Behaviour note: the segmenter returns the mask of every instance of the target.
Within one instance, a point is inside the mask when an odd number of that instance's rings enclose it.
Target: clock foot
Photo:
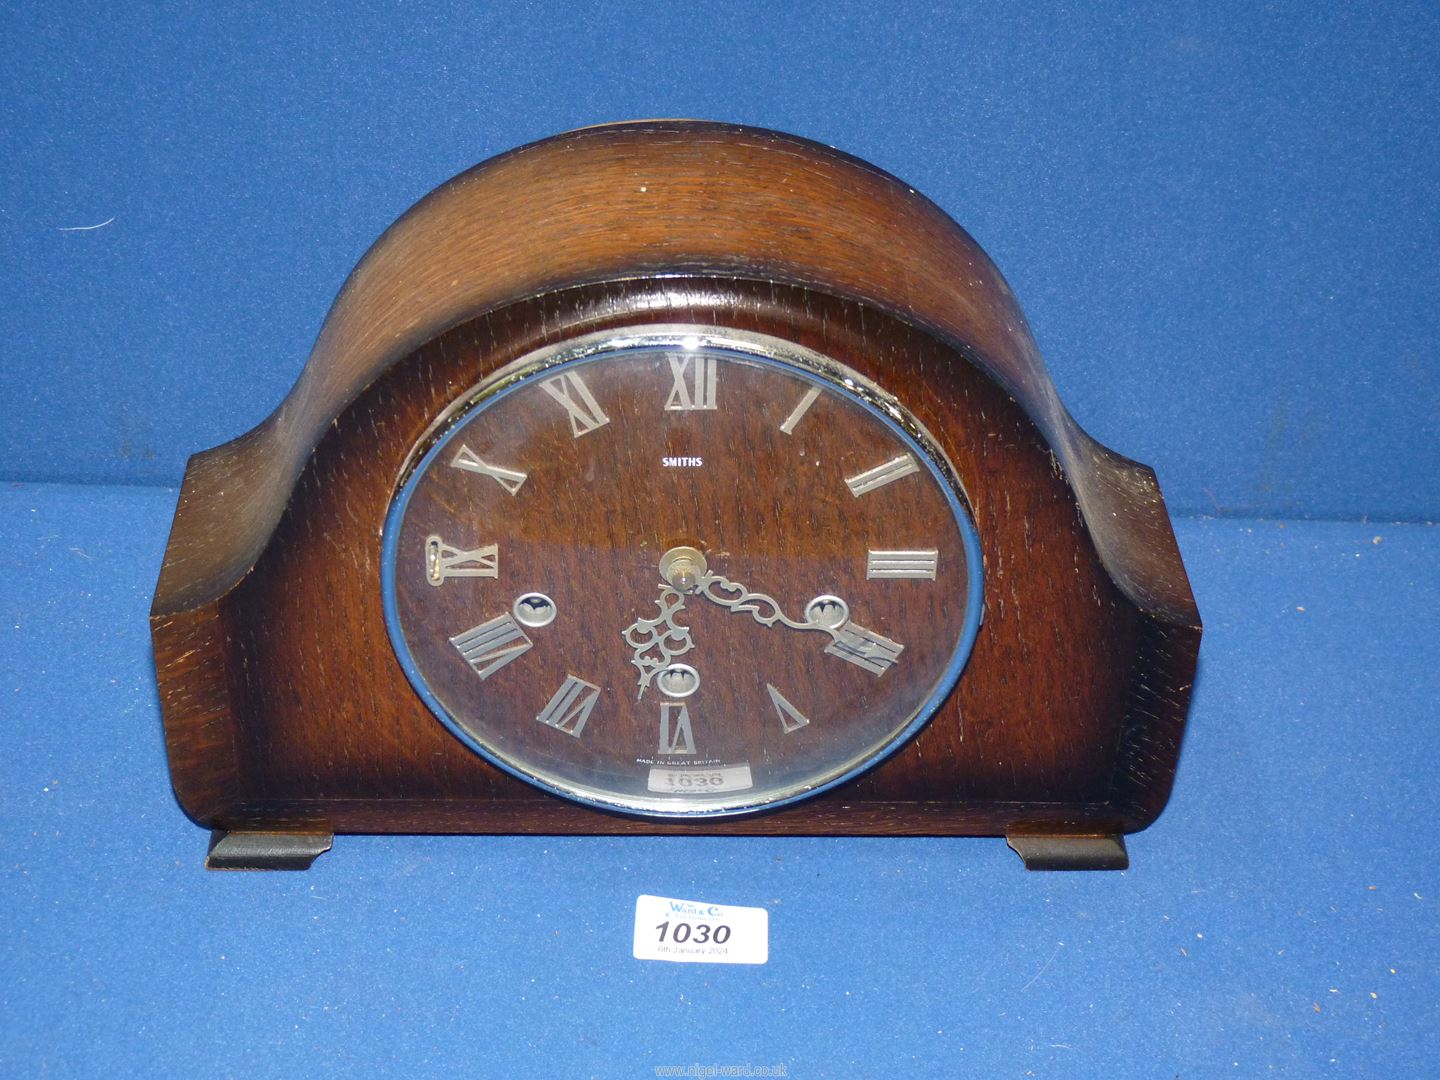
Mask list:
[[[1043,835],[1016,833],[1008,833],[1005,838],[1008,844],[1023,860],[1027,870],[1126,870],[1130,864],[1122,835],[1117,834],[1093,835]]]
[[[307,870],[317,857],[330,849],[333,842],[333,833],[278,833],[213,830],[205,863],[206,868],[212,870]]]

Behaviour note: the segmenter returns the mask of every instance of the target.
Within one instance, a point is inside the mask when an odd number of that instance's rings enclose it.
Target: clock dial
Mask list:
[[[942,452],[895,401],[847,368],[797,345],[737,332],[670,327],[594,335],[512,363],[456,402],[413,450],[386,522],[383,584],[389,633],[410,681],[440,720],[473,749],[521,778],[584,802],[653,816],[737,813],[791,801],[842,781],[879,760],[916,732],[958,679],[979,626],[981,582],[979,550],[965,495]]]

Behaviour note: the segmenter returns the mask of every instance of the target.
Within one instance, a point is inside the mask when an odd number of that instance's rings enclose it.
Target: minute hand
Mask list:
[[[848,604],[836,596],[819,596],[807,605],[805,621],[787,617],[776,600],[766,594],[754,593],[743,585],[707,571],[695,583],[693,592],[733,612],[748,613],[760,625],[769,627],[779,623],[793,629],[823,631],[832,639],[823,650],[880,677],[898,660],[905,646],[849,620]]]
[[[822,620],[811,617],[803,621],[789,618],[775,599],[767,594],[753,592],[743,585],[714,572],[706,572],[695,585],[694,594],[699,595],[735,613],[749,613],[757,624],[768,627],[780,623],[795,630],[816,630],[828,633],[833,638],[839,637],[839,627],[844,624],[848,615],[848,606],[837,598],[833,598],[839,617],[831,620]]]
[[[732,612],[747,613],[761,626],[770,627],[778,623],[795,630],[825,632],[831,639],[823,650],[880,677],[898,660],[905,646],[849,620],[849,607],[843,599],[832,595],[817,596],[806,605],[804,620],[791,619],[772,596],[751,591],[745,586],[709,570],[705,557],[699,550],[688,546],[677,546],[666,551],[659,561],[660,576],[675,592],[700,596]]]

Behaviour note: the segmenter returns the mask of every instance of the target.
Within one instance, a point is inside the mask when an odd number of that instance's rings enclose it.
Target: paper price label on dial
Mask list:
[[[638,959],[691,963],[764,964],[768,959],[768,911],[764,908],[729,906],[641,894],[636,900],[633,948],[633,956]]]

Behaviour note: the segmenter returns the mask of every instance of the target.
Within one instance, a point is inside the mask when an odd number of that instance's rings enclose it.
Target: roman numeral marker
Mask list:
[[[568,673],[565,681],[536,719],[541,723],[578,738],[581,734],[600,695],[600,688]]]
[[[664,408],[668,411],[716,410],[717,361],[715,357],[701,354],[688,353],[667,356],[672,376],[672,386]]]
[[[462,445],[450,463],[451,467],[492,477],[512,496],[516,495],[527,478],[527,473],[488,464],[478,457],[468,446]]]
[[[542,389],[565,408],[572,430],[573,437],[577,438],[609,423],[609,418],[600,407],[579,374],[566,372],[541,382]]]
[[[425,544],[426,579],[433,586],[440,587],[448,577],[475,577],[498,578],[498,545],[492,544],[475,549],[460,549],[446,543],[440,536],[433,534],[427,537]]]
[[[899,456],[876,467],[846,479],[845,482],[854,496],[858,497],[918,471],[919,467],[913,456],[907,453]]]
[[[848,620],[836,633],[836,638],[825,648],[824,653],[835,655],[878,676],[883,675],[898,659],[905,646]]]
[[[662,755],[687,755],[696,753],[688,707],[685,703],[661,702],[658,753]]]
[[[935,579],[938,561],[938,550],[872,550],[867,553],[867,579]]]
[[[788,435],[792,435],[796,426],[805,415],[821,392],[819,387],[811,387],[806,392],[784,422],[780,426],[780,431]]]
[[[449,639],[482,681],[530,649],[533,643],[507,612]]]
[[[806,717],[773,686],[767,683],[766,688],[770,698],[780,720],[783,732],[789,734],[809,724],[810,720]]]

